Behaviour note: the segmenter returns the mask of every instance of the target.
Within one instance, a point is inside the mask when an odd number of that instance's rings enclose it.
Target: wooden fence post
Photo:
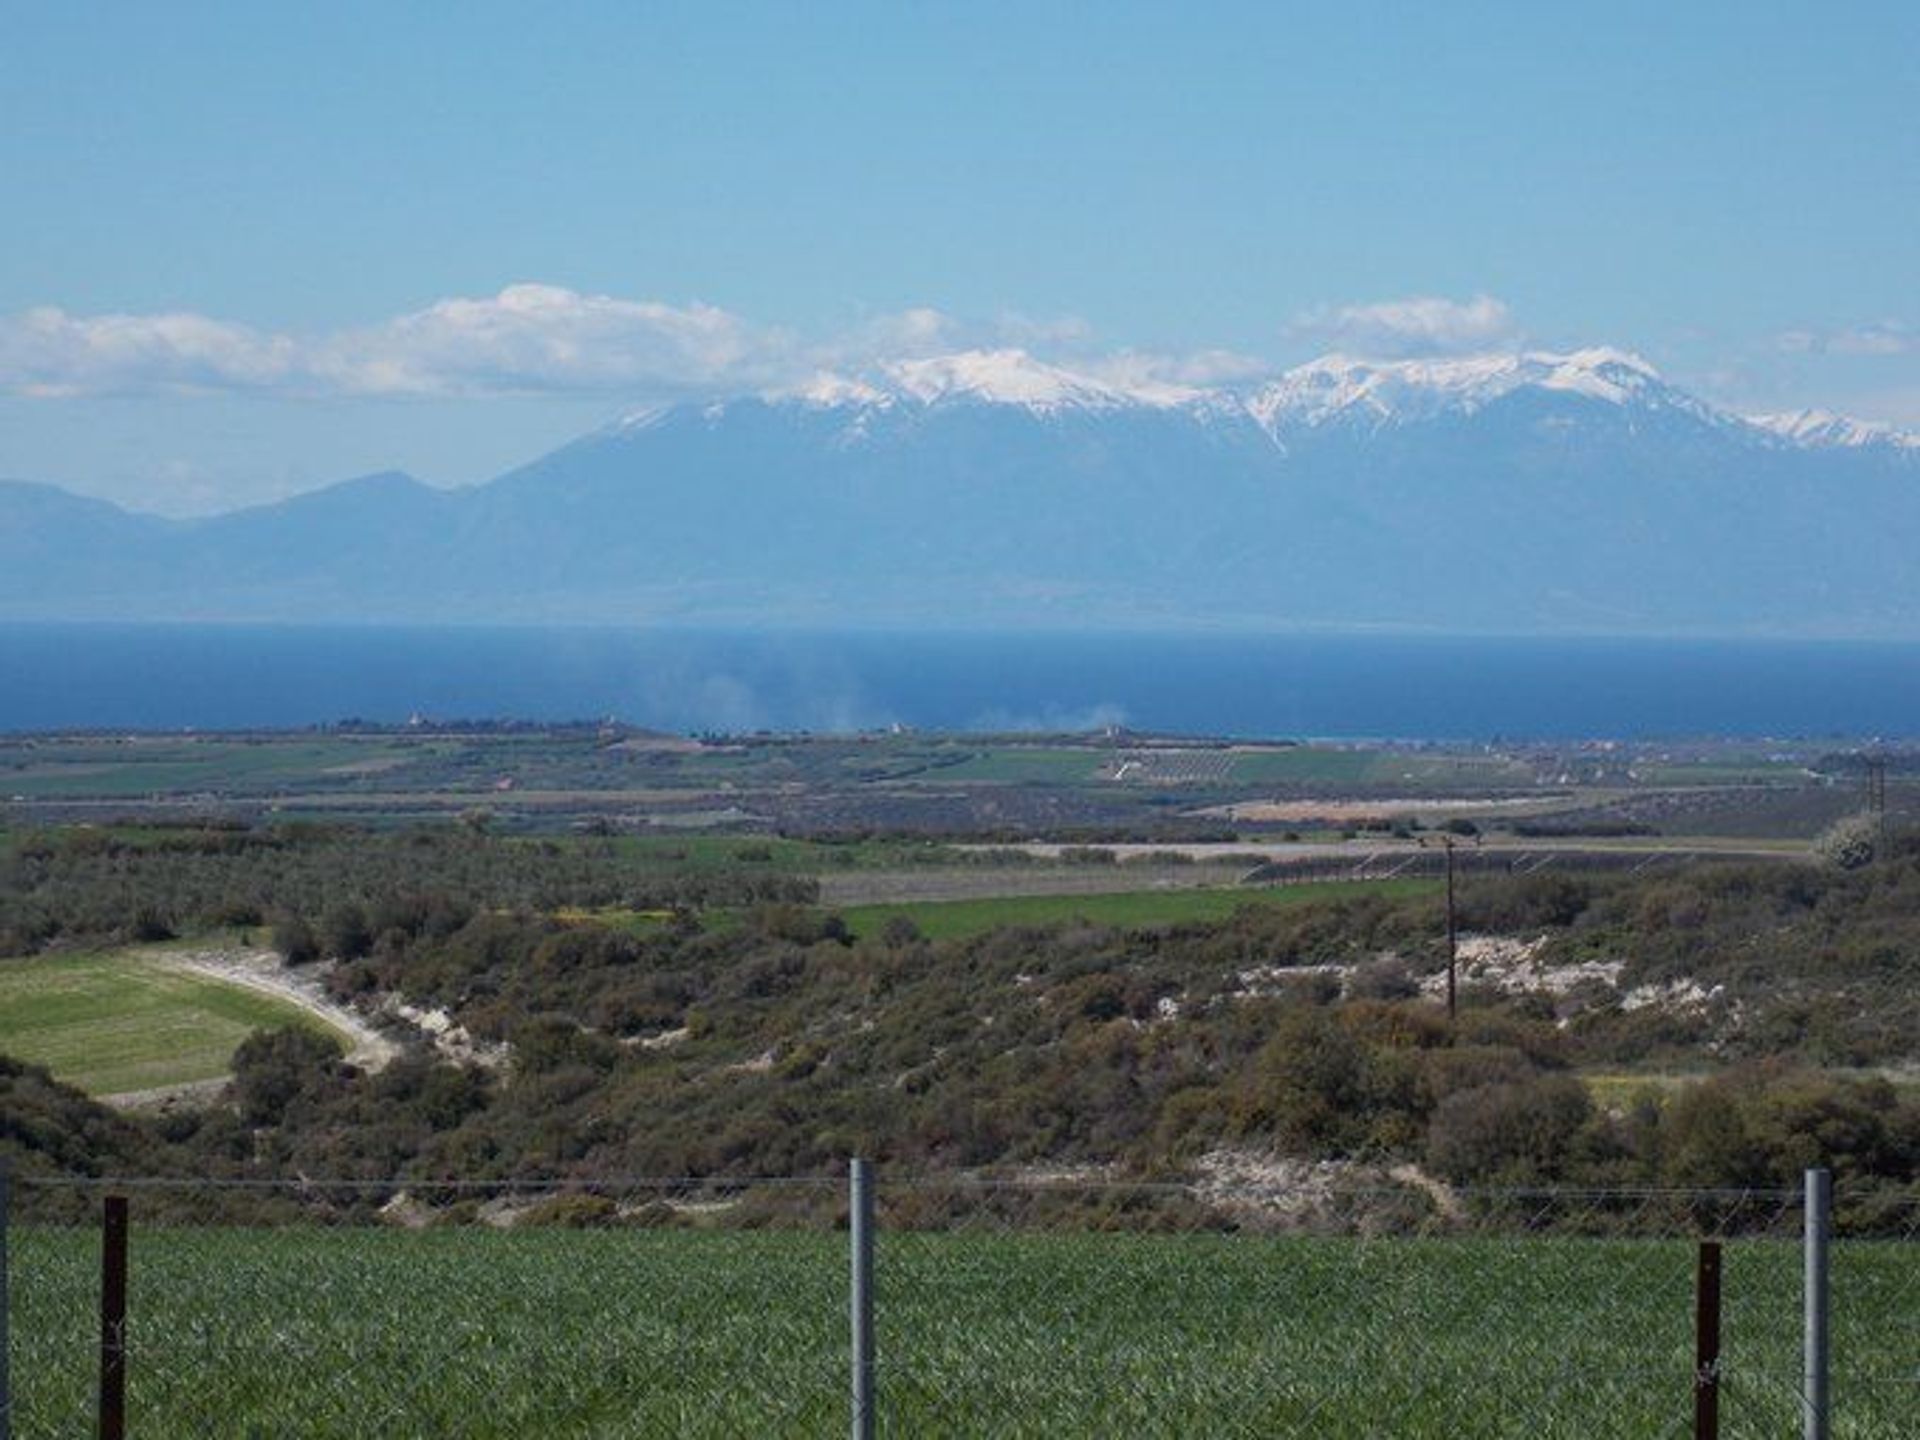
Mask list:
[[[1718,1440],[1721,1300],[1721,1244],[1717,1241],[1703,1241],[1699,1243],[1696,1272],[1694,1404],[1694,1440]]]
[[[103,1206],[100,1358],[98,1428],[99,1440],[124,1440],[125,1428],[128,1200],[125,1196],[107,1195]]]

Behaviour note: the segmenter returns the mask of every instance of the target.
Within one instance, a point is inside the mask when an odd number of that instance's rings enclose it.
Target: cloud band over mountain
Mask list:
[[[491,297],[446,299],[379,324],[306,339],[189,313],[76,315],[47,306],[0,320],[0,389],[18,395],[54,397],[106,394],[228,392],[365,396],[440,396],[540,392],[629,393],[639,390],[678,392],[776,379],[796,366],[791,338],[710,305],[628,300],[539,284],[516,284]]]
[[[807,335],[708,303],[626,298],[540,283],[517,283],[488,296],[446,298],[376,323],[309,335],[279,332],[188,311],[83,315],[47,305],[0,317],[0,396],[22,399],[216,395],[308,399],[567,397],[649,402],[795,391],[825,372],[853,375],[968,349],[1015,347],[1065,363],[1082,376],[1135,393],[1196,391],[1275,378],[1287,367],[1271,359],[1217,346],[1176,353],[1101,345],[1085,320],[1003,313],[985,322],[968,322],[929,306],[865,316],[830,333]],[[1276,343],[1383,361],[1433,359],[1516,351],[1528,337],[1511,305],[1483,292],[1462,300],[1420,295],[1312,309],[1275,328]],[[1903,357],[1912,351],[1912,329],[1896,319],[1862,325],[1788,332],[1767,347],[1780,357]],[[1804,407],[1789,387],[1775,385],[1762,409]],[[1742,398],[1723,389],[1718,399],[1739,406]]]
[[[34,398],[228,393],[296,397],[471,397],[526,394],[678,398],[790,387],[823,368],[853,368],[944,353],[968,344],[1012,344],[1083,349],[1091,335],[1085,322],[1005,314],[986,324],[966,324],[928,306],[869,317],[831,336],[807,339],[710,304],[631,299],[523,282],[490,296],[447,298],[376,324],[303,338],[189,312],[76,315],[51,305],[0,318],[0,394]],[[1215,351],[1189,358],[1125,353],[1098,361],[1132,373],[1180,377],[1247,373],[1259,363]]]

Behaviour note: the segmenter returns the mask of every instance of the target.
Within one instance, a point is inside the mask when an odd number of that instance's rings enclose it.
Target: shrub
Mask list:
[[[158,905],[146,904],[137,909],[128,928],[131,938],[137,942],[150,943],[174,939],[176,933],[172,920]]]
[[[293,1099],[314,1082],[330,1074],[341,1053],[336,1041],[300,1027],[292,1026],[254,1033],[236,1049],[233,1059],[234,1091],[243,1120],[252,1125],[272,1125],[280,1123]]]
[[[1550,1075],[1479,1086],[1449,1094],[1435,1109],[1427,1131],[1427,1161],[1434,1170],[1453,1182],[1522,1183],[1560,1178],[1564,1170],[1572,1142],[1590,1116],[1591,1103],[1584,1086],[1570,1076]]]
[[[319,959],[321,954],[320,942],[311,925],[303,917],[288,912],[277,919],[272,930],[272,946],[288,964],[297,965],[310,963]]]
[[[358,903],[342,902],[329,908],[322,920],[319,939],[323,953],[342,960],[354,960],[364,957],[372,948],[373,938],[366,913]]]
[[[618,1205],[607,1196],[578,1193],[552,1196],[533,1205],[520,1214],[516,1223],[521,1225],[574,1228],[597,1228],[616,1224],[620,1218]]]

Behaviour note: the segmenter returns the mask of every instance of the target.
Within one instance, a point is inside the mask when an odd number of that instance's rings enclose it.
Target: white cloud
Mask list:
[[[1097,379],[1129,390],[1156,386],[1203,389],[1261,379],[1275,372],[1271,362],[1225,349],[1210,349],[1183,355],[1124,350],[1083,361],[1076,368]]]
[[[519,284],[488,297],[447,299],[372,327],[310,338],[263,333],[242,325],[188,313],[78,317],[47,307],[0,319],[0,393],[34,396],[213,391],[268,392],[293,395],[460,396],[523,393],[679,393],[759,384],[786,374],[798,363],[793,341],[777,329],[755,326],[716,306],[629,300],[546,285]]]
[[[1485,293],[1463,301],[1428,295],[1311,310],[1295,318],[1289,333],[1359,356],[1388,359],[1474,352],[1517,342],[1520,336],[1508,305]]]
[[[891,361],[931,358],[964,350],[1015,348],[1052,353],[1083,350],[1093,339],[1093,329],[1083,318],[1068,316],[1043,319],[1005,310],[989,322],[968,321],[931,307],[916,307],[867,317],[842,332],[810,347],[815,366],[860,368]]]
[[[787,388],[828,369],[858,374],[892,362],[1009,346],[1077,356],[1074,368],[1171,385],[1210,384],[1265,368],[1222,351],[1184,357],[1096,353],[1089,324],[1074,316],[1040,319],[1010,311],[986,322],[966,322],[929,306],[873,315],[828,336],[803,339],[711,305],[622,298],[524,282],[489,296],[448,298],[373,325],[314,336],[274,334],[195,314],[73,316],[51,307],[0,318],[0,394],[34,397],[207,392],[316,396],[457,398],[506,395],[595,396],[653,400]]]
[[[810,348],[813,368],[858,368],[881,360],[925,358],[966,347],[965,326],[951,315],[932,307],[918,307],[866,317],[838,334]]]
[[[77,317],[51,306],[0,319],[0,392],[31,396],[60,396],[155,391],[266,390],[285,383],[299,366],[298,348],[288,339],[190,313]]]
[[[1919,347],[1914,329],[1901,322],[1890,319],[1830,329],[1796,329],[1783,332],[1774,337],[1774,348],[1786,354],[1800,354],[1879,357],[1909,354]]]
[[[772,373],[790,344],[777,331],[758,329],[723,309],[698,303],[682,306],[581,293],[555,286],[519,283],[491,297],[448,299],[369,329],[330,337],[311,349],[310,371],[320,388],[352,394],[436,396],[536,392],[696,391]]]
[[[1030,349],[1056,349],[1062,347],[1083,347],[1094,341],[1094,327],[1082,317],[1069,315],[1046,318],[1030,316],[1018,311],[1003,311],[993,323],[988,343]]]

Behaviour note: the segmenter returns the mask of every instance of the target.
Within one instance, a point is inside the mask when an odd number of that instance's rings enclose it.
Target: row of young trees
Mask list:
[[[223,927],[285,927],[284,938],[305,956],[340,954],[340,943],[380,934],[384,911],[431,904],[467,913],[486,908],[698,907],[812,899],[818,886],[808,878],[760,866],[705,866],[659,851],[626,849],[612,838],[529,839],[497,836],[466,826],[379,830],[295,822],[258,828],[204,827],[134,831],[77,827],[28,833],[0,846],[0,955],[28,954],[54,946],[156,940]]]

